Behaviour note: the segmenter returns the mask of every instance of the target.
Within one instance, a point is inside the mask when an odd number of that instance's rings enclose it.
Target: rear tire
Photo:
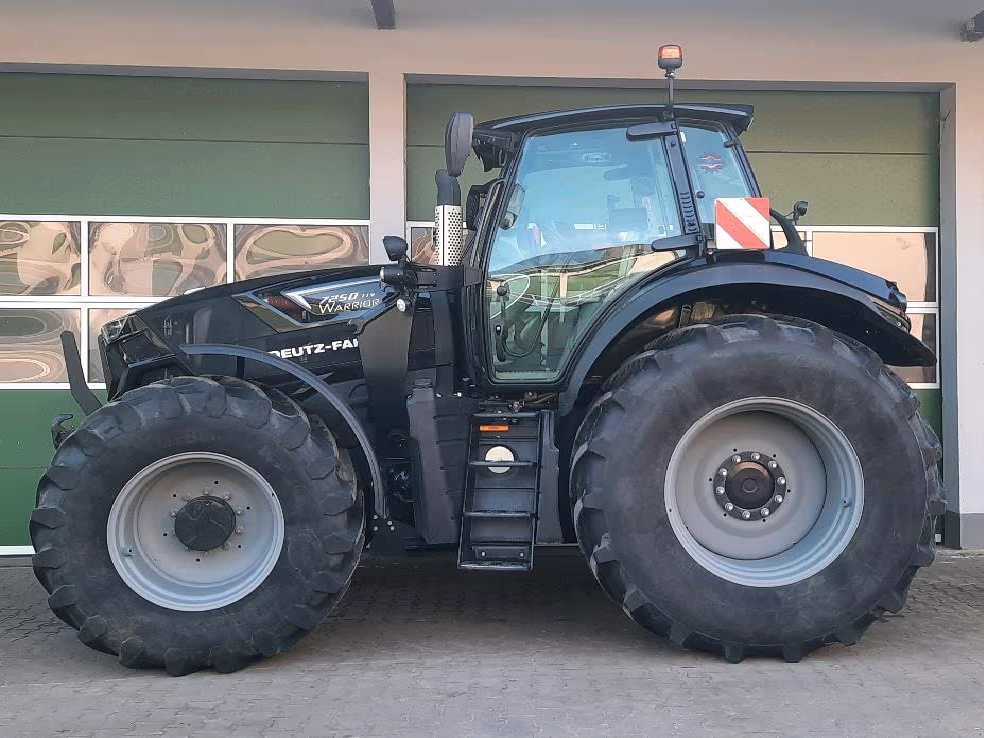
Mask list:
[[[666,335],[618,369],[590,408],[577,434],[572,466],[574,517],[579,545],[600,585],[635,621],[681,646],[716,651],[735,663],[750,654],[778,655],[795,662],[817,647],[837,641],[851,646],[882,613],[901,610],[914,573],[934,560],[934,518],[943,512],[937,463],[941,456],[938,440],[918,412],[918,398],[871,350],[822,326],[796,319],[736,314],[717,323],[689,326]],[[754,496],[748,511],[738,503],[743,494]]]
[[[163,667],[174,676],[209,667],[225,672],[239,669],[258,658],[284,652],[322,621],[344,595],[359,560],[364,542],[364,500],[349,458],[320,419],[308,416],[287,396],[239,380],[181,377],[134,389],[90,415],[58,448],[51,465],[39,484],[38,505],[31,519],[35,575],[50,594],[49,604],[55,614],[76,629],[86,646],[116,655],[125,667]],[[193,499],[202,500],[196,511],[224,509],[220,534],[207,527],[197,529],[203,538],[193,538],[176,520],[194,518]]]

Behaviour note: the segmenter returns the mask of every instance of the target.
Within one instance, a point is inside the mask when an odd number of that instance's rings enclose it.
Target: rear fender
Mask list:
[[[932,366],[936,357],[927,346],[910,334],[904,319],[893,314],[905,308],[905,297],[894,284],[859,270],[812,257],[770,251],[751,253],[720,254],[696,260],[623,296],[594,332],[574,363],[566,389],[559,394],[559,414],[564,415],[572,411],[585,385],[607,376],[643,344],[658,336],[661,319],[669,317],[672,329],[678,325],[679,315],[671,312],[687,304],[706,301],[721,305],[725,312],[763,312],[803,318],[826,326],[869,346],[887,364],[901,366]]]

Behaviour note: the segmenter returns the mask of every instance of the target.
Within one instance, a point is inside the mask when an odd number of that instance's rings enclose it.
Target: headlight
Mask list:
[[[101,329],[101,333],[106,343],[114,341],[118,339],[122,333],[126,322],[132,313],[131,313],[108,322],[103,325]]]

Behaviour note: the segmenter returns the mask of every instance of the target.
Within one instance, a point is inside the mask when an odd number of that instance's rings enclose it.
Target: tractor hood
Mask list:
[[[229,357],[189,356],[180,348],[185,345],[220,344],[251,348],[294,361],[319,376],[334,375],[351,378],[361,375],[361,358],[355,321],[383,299],[385,292],[379,280],[379,266],[365,265],[255,278],[245,281],[199,290],[145,308],[103,326],[99,340],[107,386],[111,397],[137,383],[135,373],[144,376],[138,383],[145,384],[156,371],[171,375],[188,370],[195,374],[237,375],[235,360]],[[428,303],[424,298],[419,306],[425,319],[415,323],[413,348],[423,352],[431,351]],[[262,376],[263,381],[276,381],[272,377]]]

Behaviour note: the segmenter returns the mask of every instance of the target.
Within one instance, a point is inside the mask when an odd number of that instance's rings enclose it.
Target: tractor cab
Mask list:
[[[667,104],[613,106],[531,114],[474,124],[469,113],[453,113],[444,137],[447,167],[436,173],[435,260],[442,267],[464,267],[471,275],[481,274],[482,287],[465,290],[468,353],[474,358],[474,372],[487,386],[502,389],[559,387],[573,357],[605,311],[636,285],[715,251],[771,249],[775,246],[768,219],[773,216],[784,230],[786,253],[807,254],[794,223],[808,206],[798,202],[790,219],[769,208],[738,138],[753,122],[753,109],[747,105],[673,104],[673,79],[683,60],[678,46],[662,47],[659,59],[671,86]],[[498,175],[484,184],[471,187],[463,203],[458,177],[473,152],[487,171],[498,170]],[[394,273],[394,284],[406,282],[401,273]],[[728,221],[717,226],[719,212]]]
[[[487,274],[484,310],[491,344],[490,379],[501,382],[539,382],[555,380],[596,314],[632,284],[674,263],[701,254],[713,237],[714,202],[719,198],[758,197],[758,187],[736,138],[752,121],[749,107],[693,106],[675,109],[656,105],[600,108],[495,121],[476,128],[475,148],[484,162],[503,161],[502,185],[490,189],[485,217],[475,224],[474,248],[466,255],[471,265]]]

